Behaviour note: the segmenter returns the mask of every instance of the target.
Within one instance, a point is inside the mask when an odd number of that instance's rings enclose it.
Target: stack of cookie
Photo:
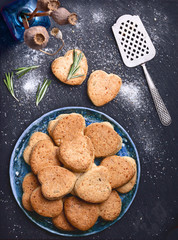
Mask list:
[[[24,178],[22,186],[23,190],[22,202],[25,209],[29,211],[34,211],[43,216],[52,218],[53,224],[58,228],[65,231],[73,231],[77,229],[85,231],[91,228],[96,222],[99,216],[107,221],[111,221],[117,218],[121,212],[122,202],[118,192],[123,193],[129,192],[134,186],[136,181],[137,171],[136,163],[134,159],[129,157],[122,157],[115,155],[122,148],[122,139],[110,123],[106,122],[98,123],[93,123],[86,127],[85,120],[82,115],[74,113],[69,114],[61,114],[56,119],[49,122],[47,131],[50,135],[40,132],[33,133],[23,154],[25,162],[31,166],[32,172],[27,174]],[[103,159],[98,167],[94,162],[95,158]]]

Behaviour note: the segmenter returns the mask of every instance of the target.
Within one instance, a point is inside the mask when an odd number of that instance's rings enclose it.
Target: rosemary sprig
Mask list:
[[[36,65],[38,66],[23,67],[16,69],[15,68],[16,74],[18,77],[19,79],[21,77],[31,70],[38,68],[40,65]]]
[[[80,68],[79,64],[83,57],[83,55],[81,52],[78,56],[77,53],[74,48],[73,53],[73,64],[72,64],[68,75],[67,80],[79,77],[84,76],[84,74],[78,75],[74,75],[78,70]]]
[[[4,82],[9,91],[14,98],[18,101],[19,101],[16,97],[14,92],[13,83],[13,72],[10,73],[10,72],[6,73],[5,74],[5,78],[7,79],[4,79]]]
[[[41,88],[39,83],[37,91],[36,96],[36,106],[38,106],[38,105],[44,96],[51,82],[52,81],[50,81],[46,79],[45,81],[44,79],[44,81],[41,86]]]

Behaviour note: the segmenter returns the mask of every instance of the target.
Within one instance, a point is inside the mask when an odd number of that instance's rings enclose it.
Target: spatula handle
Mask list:
[[[145,74],[150,91],[156,108],[158,114],[161,122],[164,126],[167,126],[171,124],[171,117],[161,97],[158,91],[153,82],[151,77],[148,72],[146,67],[145,64],[142,64],[143,69]]]

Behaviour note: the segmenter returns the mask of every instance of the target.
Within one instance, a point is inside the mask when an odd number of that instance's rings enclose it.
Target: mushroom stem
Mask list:
[[[37,12],[38,10],[37,6],[35,9],[31,14],[28,20],[34,19],[33,18]]]
[[[30,12],[26,13],[22,13],[27,16],[31,16],[33,14]]]
[[[62,45],[56,52],[52,53],[47,52],[41,49],[39,49],[40,51],[46,54],[51,56],[56,55],[61,49],[62,51],[63,46],[64,48],[64,43],[63,39],[59,39],[62,41]]]
[[[25,13],[23,14],[31,17],[30,18],[27,20],[30,20],[34,17],[46,16],[49,16],[51,13],[51,11],[48,11],[44,12],[35,12],[32,18],[31,16],[32,16],[33,13]]]
[[[24,28],[27,29],[29,28],[29,23],[26,16],[22,17],[22,20]]]
[[[52,11],[48,11],[44,12],[39,12],[34,15],[34,17],[41,16],[49,16],[51,12]]]

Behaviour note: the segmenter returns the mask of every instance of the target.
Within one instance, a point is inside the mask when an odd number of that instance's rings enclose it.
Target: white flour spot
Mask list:
[[[78,23],[74,26],[78,29],[80,29],[82,25],[82,23],[80,22],[76,22]]]
[[[26,96],[26,97],[30,97],[32,93],[33,94],[36,94],[37,88],[40,81],[40,79],[39,74],[37,78],[35,71],[35,70],[30,71],[32,72],[28,72],[25,78],[24,84],[22,85],[22,89]]]
[[[35,87],[34,83],[33,85],[31,81],[27,81],[24,85],[23,88],[25,91],[26,92],[33,92]]]
[[[135,85],[135,83],[123,83],[120,91],[119,95],[123,100],[132,105],[133,105],[133,107],[139,108],[141,107],[143,102],[142,100],[141,91],[139,86]]]
[[[105,22],[105,18],[103,13],[100,11],[101,12],[93,13],[93,20],[95,23],[104,22]]]

